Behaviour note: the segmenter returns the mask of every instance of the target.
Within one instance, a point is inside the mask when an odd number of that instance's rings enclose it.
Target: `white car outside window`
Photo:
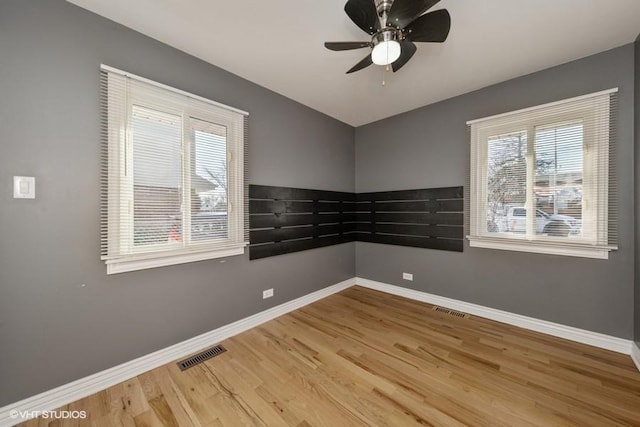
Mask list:
[[[540,209],[536,209],[536,234],[546,234],[558,236],[559,235],[578,234],[580,231],[580,223],[576,218],[565,215],[555,215],[546,213]],[[509,209],[507,216],[507,231],[524,233],[526,230],[526,209],[522,207],[514,207]]]

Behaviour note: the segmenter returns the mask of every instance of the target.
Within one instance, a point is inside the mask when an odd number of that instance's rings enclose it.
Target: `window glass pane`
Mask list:
[[[487,154],[488,158],[487,167],[487,231],[491,233],[506,232],[524,233],[526,229],[526,214],[524,207],[526,198],[527,146],[527,139],[526,130],[509,134],[492,136],[488,137]]]
[[[536,161],[534,190],[536,207],[539,214],[536,220],[536,234],[551,236],[575,237],[581,234],[583,179],[583,125],[580,121],[535,128],[535,151]]]
[[[193,241],[208,241],[228,238],[228,193],[227,130],[225,126],[192,118],[190,121],[193,134],[192,156],[191,199],[191,236]]]
[[[134,246],[139,246],[176,243],[182,241],[180,218],[182,199],[181,117],[137,106],[133,106],[133,112],[131,120],[132,144],[133,148],[132,165],[134,190],[133,199],[133,221],[134,233],[133,240]]]

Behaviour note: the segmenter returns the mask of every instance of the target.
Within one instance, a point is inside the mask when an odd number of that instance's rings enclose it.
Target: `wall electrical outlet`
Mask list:
[[[14,176],[14,191],[13,196],[14,198],[29,199],[35,199],[35,177]]]
[[[404,280],[413,281],[413,274],[409,273],[407,273],[403,272],[402,277]]]
[[[274,295],[274,291],[272,287],[271,289],[263,290],[263,299],[266,299],[272,297]]]

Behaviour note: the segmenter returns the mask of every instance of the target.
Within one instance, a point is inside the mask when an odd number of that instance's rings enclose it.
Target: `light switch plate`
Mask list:
[[[29,199],[35,199],[35,177],[14,176],[14,198]]]

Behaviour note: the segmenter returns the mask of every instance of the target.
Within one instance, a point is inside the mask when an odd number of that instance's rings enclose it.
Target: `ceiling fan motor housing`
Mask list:
[[[388,27],[381,30],[374,34],[372,38],[372,42],[374,46],[382,42],[390,41],[394,41],[399,42],[402,38],[401,32],[392,27]]]

